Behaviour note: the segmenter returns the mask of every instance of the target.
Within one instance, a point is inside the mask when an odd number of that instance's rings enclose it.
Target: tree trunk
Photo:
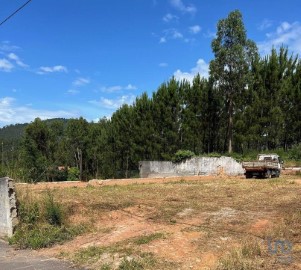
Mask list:
[[[80,179],[81,181],[82,179],[82,173],[83,169],[82,162],[82,150],[79,148],[77,148],[77,153],[76,151],[75,157],[80,173],[79,177]]]
[[[228,153],[231,154],[233,150],[232,144],[233,136],[233,101],[232,96],[229,101],[228,117],[228,132],[227,136],[228,146]]]

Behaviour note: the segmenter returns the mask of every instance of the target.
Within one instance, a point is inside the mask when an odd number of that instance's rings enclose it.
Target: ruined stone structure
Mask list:
[[[179,163],[175,163],[168,161],[141,161],[139,165],[140,175],[141,178],[154,177],[185,176],[194,175],[215,175],[224,174],[232,176],[245,174],[241,164],[236,161],[230,157],[196,157]]]
[[[13,180],[7,177],[3,178],[0,178],[0,237],[8,236],[12,236],[14,229],[18,222],[17,212],[16,199],[15,191],[14,186]]]

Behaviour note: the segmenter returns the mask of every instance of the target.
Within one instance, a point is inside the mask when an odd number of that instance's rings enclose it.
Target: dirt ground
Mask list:
[[[17,191],[31,190],[36,194],[52,189],[56,198],[64,204],[68,210],[68,221],[72,224],[87,224],[91,229],[87,232],[66,243],[38,251],[39,254],[64,258],[89,269],[117,269],[124,258],[130,262],[134,260],[147,260],[142,268],[136,267],[121,269],[204,269],[248,269],[301,269],[301,177],[284,174],[280,179],[262,180],[247,180],[242,177],[229,177],[221,175],[214,177],[202,177],[198,176],[154,179],[141,179],[97,181],[93,180],[87,183],[78,182],[60,183],[44,183],[33,185],[17,184]],[[292,244],[292,249],[281,250],[280,246],[274,253],[272,248],[277,245],[278,241],[287,241]],[[252,257],[244,255],[257,252],[255,247],[259,246],[260,251]]]

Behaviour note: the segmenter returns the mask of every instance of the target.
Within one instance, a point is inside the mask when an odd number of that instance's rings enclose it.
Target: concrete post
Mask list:
[[[0,237],[4,237],[7,236],[11,237],[13,235],[14,229],[18,222],[17,212],[16,199],[13,180],[7,177],[3,178],[0,178]]]

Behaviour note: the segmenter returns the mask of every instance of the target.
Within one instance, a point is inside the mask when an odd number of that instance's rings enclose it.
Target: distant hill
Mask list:
[[[26,127],[29,123],[25,123],[23,124],[19,124],[9,125],[2,128],[0,128],[0,141],[16,141],[20,140],[24,133],[24,131]],[[68,121],[68,119],[60,118],[53,118],[55,119],[51,119],[43,120],[48,124],[49,124],[55,121],[62,121],[65,125]]]
[[[24,133],[25,128],[28,124],[26,122],[25,124],[21,124],[9,125],[2,128],[0,128],[0,140],[8,141],[12,141],[18,140],[21,138]]]

